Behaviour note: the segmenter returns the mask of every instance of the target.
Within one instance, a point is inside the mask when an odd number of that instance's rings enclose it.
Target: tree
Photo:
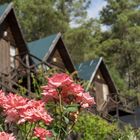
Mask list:
[[[45,36],[56,33],[57,32],[61,32],[63,33],[68,28],[68,24],[64,19],[63,15],[53,8],[53,2],[52,4],[51,0],[39,0],[41,1],[35,0],[30,0],[30,2],[27,0],[15,0],[16,10],[17,15],[22,27],[22,28],[27,40],[29,41],[44,37]]]
[[[79,63],[86,60],[93,59],[97,56],[94,50],[95,50],[97,46],[98,46],[100,41],[102,37],[101,38],[100,24],[98,20],[95,20],[92,19],[85,21],[82,25],[76,28],[70,29],[65,33],[64,37],[66,44],[73,59],[75,63]]]
[[[45,36],[59,32],[65,33],[70,27],[70,22],[75,20],[80,19],[80,17],[86,16],[86,9],[89,5],[90,4],[90,0],[80,0],[76,1],[66,0],[67,1],[61,0],[36,0],[30,0],[30,2],[27,0],[13,0],[14,4],[15,2],[16,9],[16,13],[21,25],[26,38],[29,41],[44,37]]]
[[[91,52],[92,47],[88,47],[92,45],[92,29],[95,28],[95,22],[86,20],[87,14],[87,13],[86,9],[89,7],[91,0],[75,0],[77,1],[71,0],[39,0],[41,1],[35,0],[30,0],[30,2],[27,0],[12,0],[14,3],[16,10],[16,12],[19,22],[20,23],[24,34],[27,41],[30,41],[38,39],[54,33],[59,32],[64,33],[65,42],[70,50],[70,52],[73,57],[75,62],[79,62],[85,59],[89,59],[88,55],[85,55],[84,51],[88,52],[90,51]],[[75,25],[80,25],[76,28],[71,27],[72,22]],[[76,52],[80,48],[81,52]],[[8,0],[4,0],[4,2],[9,2]],[[89,56],[93,56],[92,52]],[[88,28],[87,30],[85,29]]]
[[[129,89],[139,89],[140,77],[140,37],[139,39],[140,33],[140,20],[139,22],[140,14],[139,15],[140,11],[139,5],[140,7],[140,1],[138,0],[107,0],[107,5],[101,12],[101,18],[102,24],[108,25],[111,29],[103,34],[104,40],[103,38],[102,43],[98,49],[101,52],[98,54],[102,54],[107,60],[108,64],[113,64],[112,67],[115,67],[119,72],[122,78],[127,82],[128,88]]]
[[[62,13],[65,18],[66,21],[70,23],[71,21],[76,22],[82,21],[80,20],[83,18],[85,19],[87,15],[87,11],[86,10],[89,6],[91,2],[91,0],[51,0],[53,1],[56,8],[60,13]]]

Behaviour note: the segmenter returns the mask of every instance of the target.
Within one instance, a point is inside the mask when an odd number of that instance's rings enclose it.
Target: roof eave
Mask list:
[[[86,91],[88,91],[93,80],[95,76],[100,65],[103,60],[103,58],[101,56],[100,58],[97,65],[96,66],[96,67],[93,73],[92,74],[91,78],[90,79],[87,86]]]
[[[48,51],[43,58],[43,61],[46,61],[49,57],[56,45],[61,36],[61,33],[58,33],[56,37],[53,41]]]
[[[119,93],[116,87],[115,83],[110,74],[108,68],[104,62],[102,59],[102,63],[103,62],[105,68],[106,68],[107,71],[111,81],[114,87],[114,90],[115,88],[117,95]]]
[[[16,17],[15,11],[16,10],[12,9],[14,14],[17,25],[18,28],[21,35],[21,37],[26,47],[28,54],[29,52],[29,48],[28,50],[27,44],[25,39],[20,25]]]
[[[70,56],[68,49],[65,47],[66,53],[67,51],[67,55],[69,59],[72,66],[73,72],[77,71],[76,70],[76,69],[73,62],[71,57]],[[65,46],[65,45],[63,41],[61,36],[60,35],[61,40],[64,45]]]

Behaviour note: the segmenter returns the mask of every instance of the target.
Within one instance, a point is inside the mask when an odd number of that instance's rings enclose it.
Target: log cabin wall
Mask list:
[[[11,61],[13,61],[10,55],[11,55],[11,47],[16,47],[14,48],[15,50],[16,55],[18,52],[17,53],[17,48],[15,42],[15,40],[12,33],[10,25],[8,23],[8,19],[6,18],[4,22],[0,25],[0,72],[7,74],[9,73],[11,64]]]
[[[8,73],[10,69],[9,64],[10,66],[10,52],[9,48],[10,44],[2,38],[0,40],[0,73],[3,73],[8,74]]]
[[[95,98],[97,106],[97,110],[100,111],[104,111],[105,108],[103,107],[105,107],[107,102],[108,102],[108,97],[110,93],[109,88],[109,86],[106,81],[102,74],[101,70],[99,69],[101,68],[99,68],[96,74],[94,79],[95,87]]]
[[[109,99],[112,98],[113,100],[113,96],[115,92],[116,94],[114,95],[118,94],[116,92],[112,87],[113,87],[112,84],[109,83],[112,81],[109,81],[109,77],[107,77],[107,73],[104,70],[102,66],[100,66],[97,72],[93,81],[94,84],[95,82],[95,96],[97,111],[101,112],[108,113],[112,110],[116,110],[117,104],[112,100]]]

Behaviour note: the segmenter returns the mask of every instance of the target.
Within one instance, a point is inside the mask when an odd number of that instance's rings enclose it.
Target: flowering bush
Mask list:
[[[16,138],[12,135],[14,134],[9,134],[4,132],[0,132],[0,140],[16,140]]]
[[[95,104],[94,99],[89,93],[85,93],[83,88],[78,84],[74,83],[74,82],[70,76],[64,73],[60,73],[53,76],[47,79],[48,84],[41,87],[43,91],[41,100],[29,99],[16,94],[10,93],[7,96],[1,89],[0,94],[0,106],[2,110],[1,114],[5,123],[1,124],[1,129],[7,131],[11,131],[15,134],[16,138],[11,134],[8,134],[4,132],[0,132],[0,139],[9,140],[13,140],[17,139],[24,140],[38,139],[43,140],[49,139],[51,137],[56,140],[63,140],[71,132],[74,125],[77,119],[77,117],[81,108],[86,108],[91,106]]]

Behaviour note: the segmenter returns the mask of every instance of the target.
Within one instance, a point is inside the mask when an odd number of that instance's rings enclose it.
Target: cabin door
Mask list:
[[[10,69],[10,48],[9,50],[10,46],[10,43],[3,39],[0,39],[0,73],[3,73],[8,74]]]
[[[97,110],[99,111],[103,111],[106,104],[108,100],[109,91],[108,86],[107,84],[97,82],[95,83],[96,91],[96,98]]]

